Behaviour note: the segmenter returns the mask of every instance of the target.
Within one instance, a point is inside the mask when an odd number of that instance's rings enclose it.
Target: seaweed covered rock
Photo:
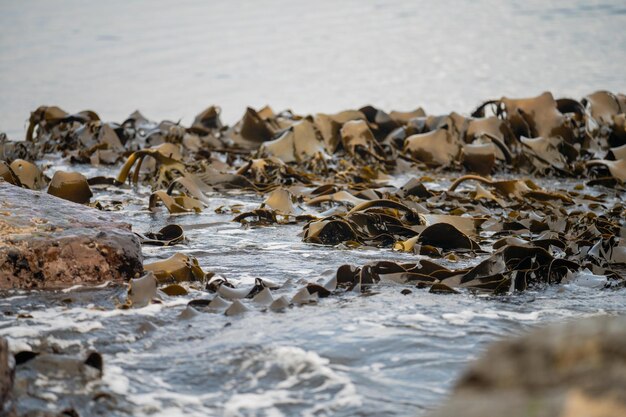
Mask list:
[[[528,335],[494,344],[463,373],[449,401],[428,417],[464,416],[469,417],[529,416],[598,417],[616,417],[626,415],[626,317],[594,317],[563,324],[558,324],[533,331]]]
[[[81,284],[95,284],[110,280],[127,280],[142,272],[142,258],[139,238],[130,229],[130,225],[116,221],[111,215],[43,193],[24,189],[0,180],[0,289],[23,288],[27,289],[42,288],[58,288]]]

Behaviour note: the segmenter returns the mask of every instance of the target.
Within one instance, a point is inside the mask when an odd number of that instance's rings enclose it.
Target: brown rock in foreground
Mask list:
[[[122,280],[131,278],[142,272],[142,257],[139,239],[131,232],[131,225],[116,221],[114,215],[63,200],[47,194],[17,187],[0,180],[0,289],[21,288],[25,289],[66,287],[78,284],[96,284],[110,280]]]
[[[594,317],[542,328],[522,337],[495,343],[464,373],[451,396],[440,409],[428,415],[428,417],[502,417],[626,417],[626,317]]]

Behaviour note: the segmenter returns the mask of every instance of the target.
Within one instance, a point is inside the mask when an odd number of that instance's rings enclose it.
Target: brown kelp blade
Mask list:
[[[181,253],[177,253],[166,260],[151,263],[144,265],[144,269],[153,273],[159,283],[172,283],[190,281],[199,281],[203,280],[205,275],[195,258]]]
[[[0,161],[0,178],[1,178],[9,183],[17,186],[21,186],[21,183],[18,176],[14,173],[10,166],[4,161]]]
[[[46,180],[40,169],[33,163],[20,159],[16,159],[9,165],[14,175],[18,177],[19,181],[23,186],[32,190],[40,190],[45,188]]]
[[[601,165],[606,167],[609,171],[612,176],[622,182],[626,182],[626,158],[623,158],[616,161],[604,160],[599,160],[589,161],[587,164],[588,167]]]
[[[48,193],[57,197],[65,199],[76,203],[83,204],[88,203],[93,195],[85,176],[76,172],[56,171],[48,187]]]
[[[418,237],[417,242],[423,245],[429,245],[445,249],[457,249],[480,250],[480,246],[466,235],[451,224],[445,223],[435,223],[422,231]]]
[[[171,246],[183,242],[185,239],[183,228],[179,225],[175,224],[171,224],[162,228],[156,232],[149,232],[144,235],[139,235],[142,244],[158,246]]]
[[[149,201],[149,209],[153,210],[156,208],[159,201],[163,203],[171,214],[189,213],[193,212],[197,213],[201,212],[203,207],[200,201],[185,195],[180,195],[174,196],[170,195],[164,190],[159,190],[151,194]]]
[[[129,156],[126,162],[122,167],[116,179],[118,182],[123,183],[128,179],[131,169],[135,167],[132,178],[132,182],[136,184],[139,179],[140,170],[144,159],[147,156],[154,158],[160,165],[158,176],[155,184],[166,185],[170,182],[167,177],[171,172],[176,171],[180,173],[187,172],[184,165],[180,160],[180,154],[178,149],[171,144],[166,143],[157,147],[142,150],[135,152]]]

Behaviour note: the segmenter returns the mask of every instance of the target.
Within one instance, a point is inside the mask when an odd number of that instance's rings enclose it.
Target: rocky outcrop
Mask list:
[[[502,341],[491,346],[462,376],[450,398],[440,409],[430,414],[429,417],[502,417],[617,417],[626,416],[626,317],[594,317],[551,326],[534,331],[523,337]]]
[[[25,289],[46,288],[61,288],[79,284],[96,284],[109,280],[126,280],[140,275],[143,269],[140,243],[138,238],[131,230],[131,225],[118,221],[113,214],[100,211],[46,194],[14,186],[0,180],[0,289],[21,288]]]

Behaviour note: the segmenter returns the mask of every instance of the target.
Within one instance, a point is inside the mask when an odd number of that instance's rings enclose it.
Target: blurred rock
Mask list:
[[[113,214],[103,212],[57,198],[47,194],[21,188],[0,180],[0,289],[21,288],[25,289],[46,288],[61,288],[79,284],[97,284],[109,280],[116,281],[129,279],[140,275],[143,269],[140,243],[129,224],[119,222]]]
[[[499,342],[491,346],[461,377],[451,396],[442,407],[427,416],[432,417],[504,417],[619,417],[626,416],[626,318],[605,316],[583,319],[536,330],[525,336]]]
[[[40,417],[101,416],[120,415],[115,412],[118,399],[102,380],[104,369],[104,361],[102,355],[94,351],[84,352],[60,353],[41,345],[44,350],[15,352],[15,375],[12,394],[17,414],[21,417]]]
[[[0,338],[0,416],[14,417],[15,413],[13,399],[13,391],[14,375],[13,363],[8,347],[7,339]]]

